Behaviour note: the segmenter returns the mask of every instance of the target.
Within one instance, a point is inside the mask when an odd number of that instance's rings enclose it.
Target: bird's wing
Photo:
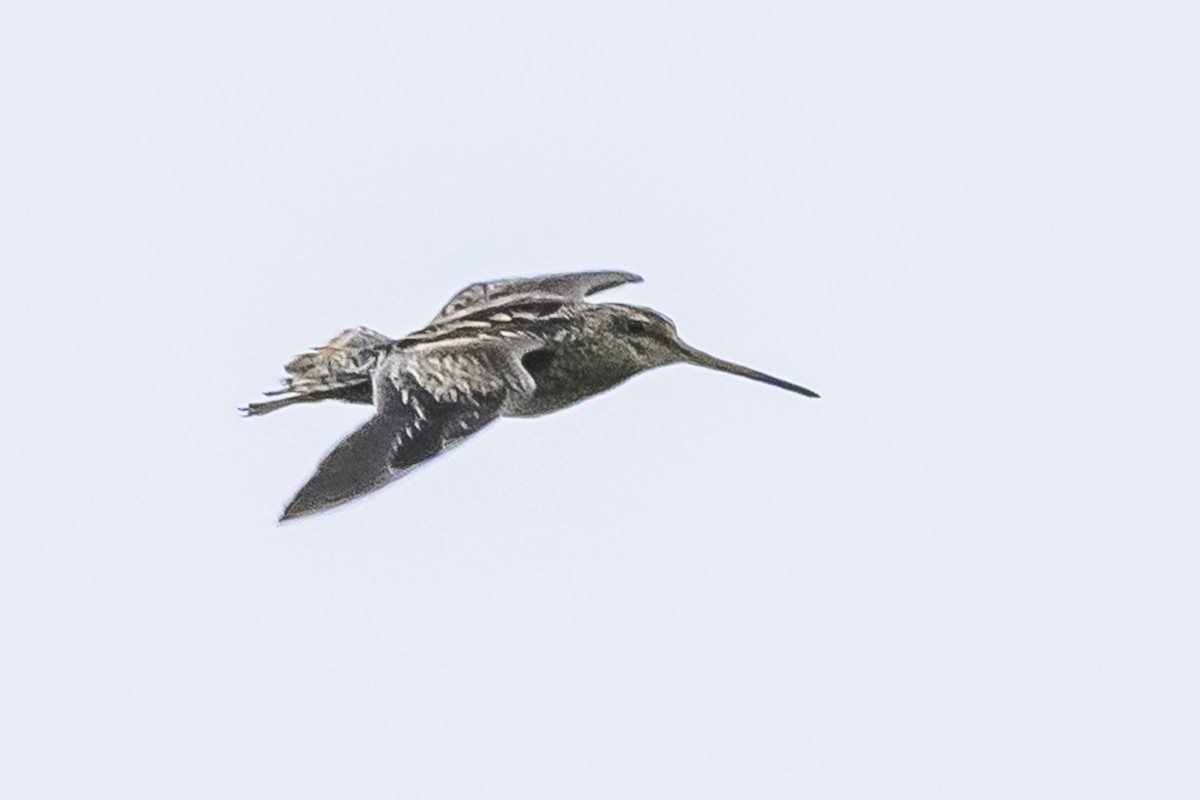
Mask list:
[[[552,302],[565,303],[580,302],[589,295],[627,283],[642,282],[642,278],[634,273],[619,271],[591,271],[545,275],[529,278],[521,278],[475,283],[458,292],[430,323],[436,325],[490,308],[521,302]]]
[[[533,391],[533,380],[519,363],[520,349],[480,346],[470,348],[443,345],[439,354],[402,352],[391,353],[373,374],[376,415],[337,444],[320,463],[315,472],[284,509],[281,521],[325,511],[379,489],[477,432],[497,418],[510,396]]]

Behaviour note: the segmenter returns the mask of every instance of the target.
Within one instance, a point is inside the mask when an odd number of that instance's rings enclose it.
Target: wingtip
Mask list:
[[[281,525],[316,513],[322,509],[319,505],[315,507],[309,503],[303,502],[302,493],[299,492],[290,499],[281,512],[278,518],[277,523]]]
[[[277,524],[282,525],[297,519],[307,516],[310,512],[306,512],[294,509],[292,505],[290,505],[283,510],[277,520]]]
[[[604,283],[591,290],[589,294],[614,288],[624,284],[636,283],[640,283],[644,282],[644,278],[639,274],[626,270],[610,269],[592,273],[596,276],[604,279]]]

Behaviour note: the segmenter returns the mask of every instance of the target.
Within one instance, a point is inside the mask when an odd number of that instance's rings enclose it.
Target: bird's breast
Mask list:
[[[590,348],[568,345],[534,350],[523,357],[522,364],[533,378],[536,390],[505,412],[509,416],[537,416],[563,409],[617,386],[636,372]]]

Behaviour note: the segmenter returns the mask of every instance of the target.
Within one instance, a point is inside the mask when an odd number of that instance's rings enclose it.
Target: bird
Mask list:
[[[376,491],[484,429],[499,417],[534,417],[561,410],[613,388],[637,374],[665,365],[685,363],[744,377],[815,399],[820,395],[807,388],[705,353],[680,340],[674,322],[654,309],[624,304],[591,302],[586,298],[601,291],[644,280],[632,272],[606,270],[572,272],[473,283],[454,295],[426,327],[397,340],[365,327],[349,328],[324,345],[297,356],[286,364],[282,388],[262,393],[275,399],[251,403],[240,410],[247,416],[259,416],[296,404],[331,400],[374,405],[374,416],[335,445],[283,510],[280,522],[317,514]]]

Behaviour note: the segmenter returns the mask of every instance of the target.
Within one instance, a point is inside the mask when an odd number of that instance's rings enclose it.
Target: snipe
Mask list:
[[[653,310],[632,305],[586,303],[589,294],[643,279],[628,272],[595,271],[476,283],[457,293],[426,328],[396,340],[364,327],[347,330],[325,345],[287,363],[283,389],[265,394],[285,396],[243,408],[247,415],[261,415],[289,405],[330,399],[374,404],[376,414],[336,445],[284,510],[281,521],[319,512],[375,491],[475,433],[500,416],[535,416],[562,409],[617,385],[642,371],[673,363],[689,363],[763,382],[814,398],[819,395],[806,388],[706,354],[681,341],[671,320]]]

